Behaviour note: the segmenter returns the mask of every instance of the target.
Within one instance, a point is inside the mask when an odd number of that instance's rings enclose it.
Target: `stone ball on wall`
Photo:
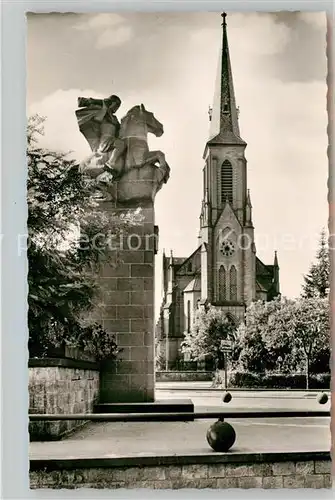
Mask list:
[[[328,395],[326,393],[322,393],[317,396],[317,402],[320,404],[326,404],[328,401]]]
[[[234,429],[229,423],[219,420],[208,429],[207,434],[207,440],[212,449],[217,452],[226,452],[232,447],[235,442],[236,438],[236,434]]]
[[[232,394],[229,392],[225,392],[223,396],[222,401],[225,403],[229,403],[232,399]]]

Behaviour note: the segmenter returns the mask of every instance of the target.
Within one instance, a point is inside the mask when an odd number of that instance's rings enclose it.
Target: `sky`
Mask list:
[[[116,93],[123,101],[117,114],[120,118],[134,105],[142,103],[163,123],[165,132],[161,138],[149,137],[149,148],[163,150],[171,169],[171,178],[156,196],[155,213],[160,235],[156,270],[156,306],[161,302],[161,256],[163,250],[178,257],[189,256],[197,247],[202,191],[203,153],[209,130],[208,108],[212,104],[221,39],[221,18],[219,13],[184,13],[29,14],[27,22],[27,115],[38,113],[47,117],[43,146],[70,152],[72,156],[80,160],[90,153],[89,146],[79,131],[74,113],[78,96],[103,97]],[[278,252],[282,294],[291,297],[299,295],[303,278],[314,258],[320,230],[328,225],[327,181],[328,177],[326,91],[326,19],[324,13],[288,12],[240,14],[228,12],[227,25],[236,100],[240,110],[239,120],[241,136],[247,143],[248,180],[253,208],[257,255],[266,264],[273,264],[274,249]]]

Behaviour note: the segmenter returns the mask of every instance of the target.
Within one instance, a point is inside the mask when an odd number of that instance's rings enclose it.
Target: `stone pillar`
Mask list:
[[[100,381],[100,403],[141,403],[154,401],[155,366],[154,311],[154,262],[157,244],[156,228],[154,224],[154,207],[152,202],[141,205],[143,220],[139,226],[135,226],[116,243],[119,262],[117,266],[104,265],[101,275],[108,302],[104,310],[102,319],[104,328],[112,333],[116,334],[117,344],[122,350],[116,362],[105,362],[102,366]],[[133,204],[128,203],[118,204],[103,202],[101,207],[105,210],[114,212],[123,212],[135,209]]]

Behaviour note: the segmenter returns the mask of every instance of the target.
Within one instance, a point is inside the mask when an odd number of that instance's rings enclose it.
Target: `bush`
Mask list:
[[[258,374],[250,372],[243,372],[237,371],[235,372],[231,372],[230,376],[229,385],[231,387],[241,387],[245,388],[254,387],[256,388],[261,386],[261,380],[262,376]]]
[[[97,361],[101,361],[109,359],[116,359],[118,353],[123,350],[117,347],[115,335],[104,330],[100,324],[94,324],[81,329],[80,333],[76,337],[72,342],[68,342],[69,346],[81,349],[84,352],[94,356]]]
[[[175,362],[169,367],[171,371],[183,371],[181,372],[190,371],[197,371],[197,365],[198,365],[197,361],[186,361],[182,359],[177,358]]]
[[[306,387],[306,374],[290,374],[274,373],[258,374],[250,372],[243,372],[237,371],[231,373],[230,376],[229,387],[234,388],[285,389],[299,389],[304,390]],[[310,374],[310,389],[330,389],[331,374],[327,373],[321,374]]]

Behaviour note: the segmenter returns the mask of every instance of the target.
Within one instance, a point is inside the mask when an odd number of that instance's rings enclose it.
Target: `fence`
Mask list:
[[[133,421],[137,422],[150,421],[180,421],[194,419],[204,419],[251,418],[294,418],[321,417],[330,417],[330,411],[304,411],[289,410],[285,411],[239,411],[211,412],[201,412],[183,413],[179,412],[163,413],[144,413],[110,414],[104,413],[88,414],[32,414],[28,416],[31,421],[43,420],[45,421],[66,420],[82,420],[122,422]]]

